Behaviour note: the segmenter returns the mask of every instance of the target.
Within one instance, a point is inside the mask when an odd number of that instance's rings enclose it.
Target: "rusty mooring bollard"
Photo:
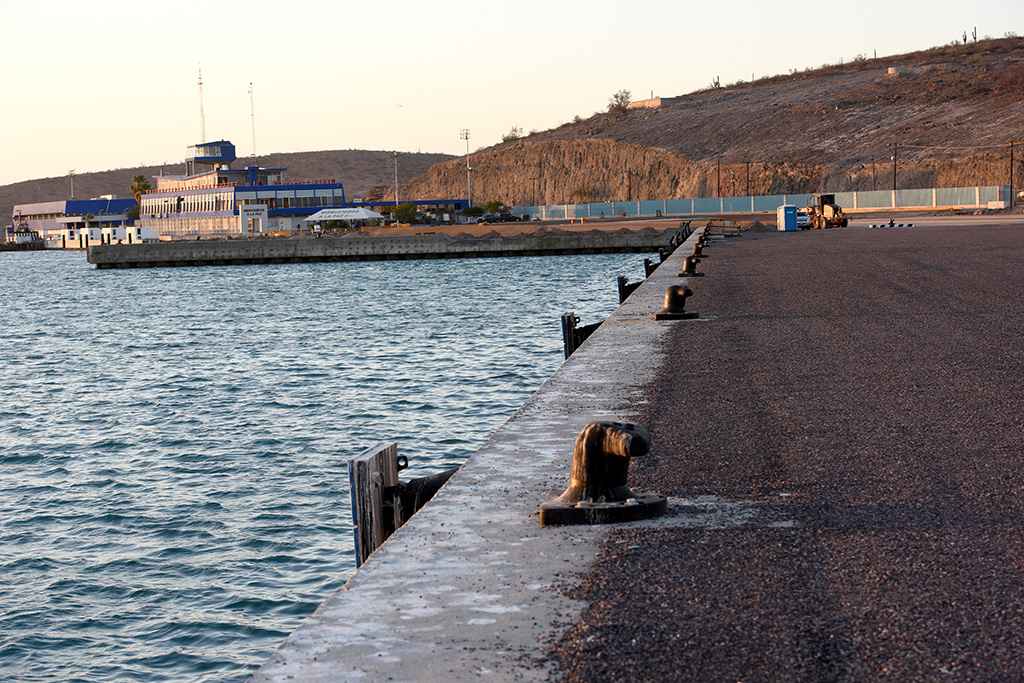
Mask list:
[[[685,277],[689,278],[694,277],[704,277],[704,273],[697,272],[699,260],[697,257],[691,256],[686,256],[683,261],[683,267],[679,275],[681,277]]]
[[[703,246],[699,241],[694,244],[692,254],[695,257],[699,258],[703,257]]]
[[[655,315],[655,320],[684,320],[695,319],[699,317],[699,313],[694,312],[690,313],[685,311],[686,301],[693,294],[692,290],[685,286],[675,285],[667,288],[663,302],[663,307]]]
[[[542,504],[539,509],[540,526],[587,524],[599,524],[634,521],[661,515],[667,511],[667,500],[663,496],[648,494],[637,494],[631,491],[626,483],[631,458],[647,455],[650,449],[650,437],[643,427],[629,423],[609,422],[591,422],[579,433],[574,446],[568,487],[561,495]]]

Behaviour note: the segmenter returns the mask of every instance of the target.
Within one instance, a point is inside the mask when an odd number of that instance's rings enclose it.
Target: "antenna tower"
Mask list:
[[[248,90],[250,101],[251,136],[252,145],[251,150],[252,158],[255,159],[257,155],[256,152],[256,133],[255,124],[254,101],[254,83],[250,81]]]
[[[206,128],[204,102],[202,73],[200,65],[198,72],[198,89],[199,95],[200,117],[201,130],[200,143],[206,142]]]

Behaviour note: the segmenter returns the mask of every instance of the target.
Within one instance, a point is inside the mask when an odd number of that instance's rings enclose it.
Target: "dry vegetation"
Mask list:
[[[900,185],[905,186],[996,184],[1008,182],[1007,142],[1024,138],[1024,38],[1005,38],[876,59],[858,58],[851,62],[663,99],[662,109],[619,111],[599,114],[474,154],[480,197],[516,203],[652,198],[715,193],[718,161],[723,163],[723,194],[743,194],[746,190],[746,162],[752,162],[752,188],[754,192],[814,190],[827,185],[830,189],[884,189],[891,185],[889,162],[893,143],[901,143]],[[451,171],[461,161],[440,164],[413,185],[414,192],[452,194],[465,182]],[[889,67],[897,68],[897,76],[886,75]]]

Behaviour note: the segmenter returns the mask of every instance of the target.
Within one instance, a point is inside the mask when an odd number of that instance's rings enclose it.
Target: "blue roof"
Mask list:
[[[237,185],[234,189],[241,192],[266,191],[281,190],[279,191],[296,190],[337,189],[344,189],[343,183],[339,182],[334,182],[330,183],[289,183],[258,185]]]
[[[136,201],[132,198],[122,198],[120,199],[111,199],[67,200],[65,208],[65,215],[72,216],[90,214],[94,215],[115,214],[123,214],[136,207]]]
[[[433,206],[440,205],[445,206],[449,205],[459,207],[468,208],[469,202],[464,199],[400,199],[399,204],[412,204],[418,206]],[[355,202],[352,206],[395,206],[394,200],[370,200],[372,201]]]

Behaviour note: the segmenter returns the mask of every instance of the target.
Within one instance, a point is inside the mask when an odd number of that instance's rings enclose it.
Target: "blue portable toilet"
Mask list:
[[[794,205],[783,205],[778,207],[777,212],[777,231],[795,231],[798,229],[797,218],[797,207]]]

